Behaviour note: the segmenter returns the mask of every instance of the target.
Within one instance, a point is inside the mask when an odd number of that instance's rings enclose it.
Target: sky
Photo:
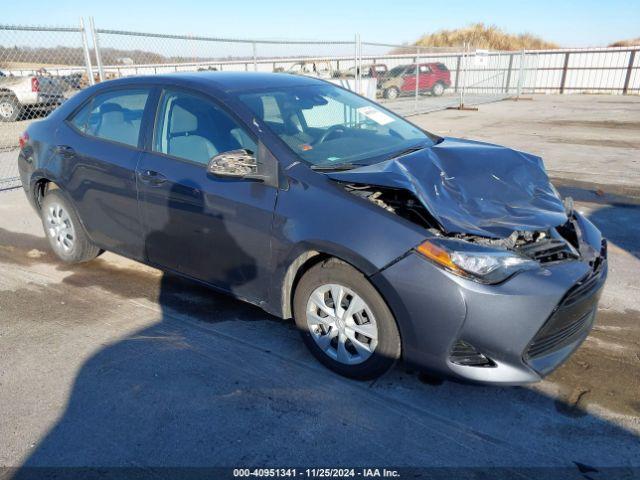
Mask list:
[[[620,39],[640,37],[640,0],[554,0],[505,1],[501,0],[459,0],[447,1],[421,0],[351,1],[339,0],[228,0],[222,1],[166,0],[144,1],[122,0],[28,0],[28,8],[3,8],[0,24],[76,25],[80,17],[94,16],[98,28],[239,38],[335,40],[351,40],[357,32],[363,41],[389,43],[413,42],[422,35],[445,28],[450,29],[478,22],[495,25],[511,33],[529,32],[565,47],[602,46]],[[16,0],[1,0],[5,3],[17,3]]]

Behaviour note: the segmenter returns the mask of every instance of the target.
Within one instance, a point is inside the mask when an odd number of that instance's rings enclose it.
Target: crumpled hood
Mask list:
[[[365,184],[410,190],[418,198],[448,233],[465,233],[491,237],[506,237],[516,230],[543,230],[563,224],[568,220],[563,203],[550,183],[541,159],[536,156],[495,145],[446,137],[442,142],[431,147],[391,160],[342,172],[327,173],[328,177],[341,182]]]

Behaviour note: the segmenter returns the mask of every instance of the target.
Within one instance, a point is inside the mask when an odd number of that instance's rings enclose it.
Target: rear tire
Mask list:
[[[401,340],[395,320],[384,300],[364,275],[349,265],[337,259],[329,259],[309,269],[300,280],[295,291],[293,308],[296,325],[306,345],[314,356],[324,365],[335,372],[347,377],[360,380],[366,380],[379,377],[391,368],[401,356]],[[334,297],[338,298],[339,307],[336,309]]]
[[[0,121],[5,122],[14,122],[18,120],[22,113],[23,107],[14,95],[5,95],[0,97]]]
[[[70,200],[60,189],[48,191],[41,205],[41,217],[45,234],[54,253],[65,263],[74,264],[90,261],[102,253],[100,249],[91,243]]]

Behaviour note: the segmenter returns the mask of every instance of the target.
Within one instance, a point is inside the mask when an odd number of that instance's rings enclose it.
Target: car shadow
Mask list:
[[[293,323],[277,319],[258,308],[170,274],[155,276],[98,259],[87,264],[57,267],[66,274],[62,283],[73,292],[83,289],[93,303],[144,297],[159,308],[150,315],[148,325],[103,346],[83,362],[70,389],[64,411],[12,476],[17,479],[46,478],[220,478],[223,473],[193,467],[225,467],[226,476],[233,467],[320,466],[377,466],[440,467],[440,478],[476,478],[487,470],[493,478],[609,478],[638,472],[637,435],[586,411],[575,416],[580,407],[567,402],[567,415],[557,409],[556,399],[528,388],[506,388],[433,381],[429,376],[407,373],[402,366],[372,383],[348,381],[324,369],[305,351]],[[58,265],[42,237],[0,229],[0,261],[28,268],[43,263]],[[253,258],[248,253],[242,262],[249,267]],[[228,233],[228,242],[237,241]]]
[[[620,204],[604,205],[587,214],[587,218],[603,232],[603,235],[611,242],[639,259],[640,259],[640,205]]]

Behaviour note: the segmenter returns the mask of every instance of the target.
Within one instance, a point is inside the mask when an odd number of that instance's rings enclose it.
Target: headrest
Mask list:
[[[123,112],[123,108],[118,104],[110,102],[109,102],[102,104],[100,107],[100,114],[103,114],[113,112]]]
[[[197,130],[198,126],[198,118],[193,114],[178,103],[173,104],[170,128],[170,134],[178,134],[190,132]]]

